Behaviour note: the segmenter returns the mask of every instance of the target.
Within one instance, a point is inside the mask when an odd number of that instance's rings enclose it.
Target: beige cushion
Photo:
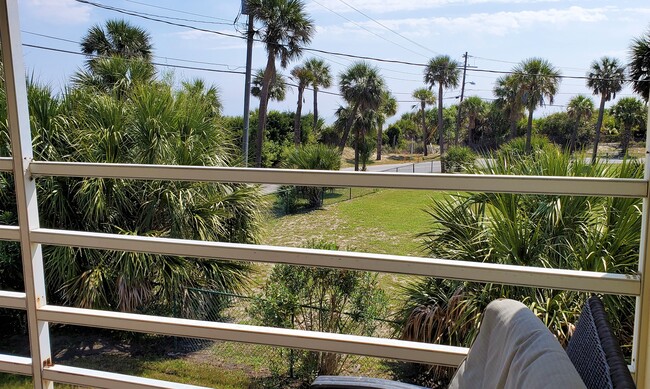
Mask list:
[[[487,389],[492,388],[516,389],[523,388],[531,389],[544,388],[586,388],[564,350],[556,339],[540,320],[525,306],[518,301],[503,299],[490,303],[484,313],[478,336],[471,348],[466,359],[460,366],[449,387],[450,389],[479,388]]]

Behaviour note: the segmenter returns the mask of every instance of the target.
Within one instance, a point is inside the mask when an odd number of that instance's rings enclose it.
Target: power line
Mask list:
[[[167,67],[183,69],[194,70],[198,70],[219,73],[235,74],[239,74],[243,75],[246,72],[239,71],[227,70],[213,69],[200,67],[196,67],[180,65],[175,65],[155,62],[151,62],[153,65]],[[84,56],[89,56],[97,58],[101,58],[103,56],[94,55],[90,55],[79,52],[68,50],[55,48],[44,46],[23,43],[23,46],[33,48],[51,51]]]
[[[382,39],[403,49],[420,56],[427,57],[422,54],[397,43],[382,36],[359,24],[343,15],[339,13],[324,5],[316,0],[312,0],[313,3],[315,3],[329,11],[344,19],[358,27]]]
[[[427,50],[435,55],[440,55],[440,53],[434,51],[407,37],[387,26],[375,19],[358,9],[343,0],[337,0],[344,4],[377,24],[382,27],[396,35],[423,49]]]
[[[146,6],[154,8],[166,10],[189,15],[202,17],[217,20],[225,21],[229,22],[229,20],[224,18],[220,18],[216,17],[203,15],[195,13],[180,10],[176,9],[159,6],[141,2],[133,0],[122,0],[124,1],[132,3]]]
[[[168,19],[182,21],[197,23],[211,24],[220,25],[233,25],[235,22],[220,22],[200,20],[183,18],[174,17],[170,16],[154,14],[144,12],[136,11],[131,11],[121,8],[117,7],[113,7],[113,8],[127,11],[141,14],[142,15],[148,16]]]
[[[211,62],[192,60],[163,56],[154,55],[153,58],[158,58],[164,60],[171,60],[181,62],[201,64],[207,65],[220,66],[226,67],[230,70],[235,70],[240,69],[245,67],[243,66],[237,66],[228,64]],[[31,31],[21,30],[21,32],[32,35],[43,37],[50,39],[68,42],[70,43],[81,44],[79,41],[57,37],[45,34],[32,32]]]
[[[74,0],[78,2],[113,11],[154,21],[204,32],[213,33],[218,35],[242,39],[247,39],[242,36],[179,23],[172,22],[142,15],[135,12],[121,10],[101,4],[86,0]],[[352,58],[379,62],[421,67],[427,67],[427,64],[407,61],[380,58],[368,56],[350,54],[320,49],[303,47],[302,49],[307,51],[333,55],[341,57]],[[468,68],[468,71],[492,74],[513,74],[516,72],[488,69],[472,68]],[[589,80],[588,76],[569,76],[561,75],[554,78],[563,79],[574,79]],[[623,79],[622,82],[650,82],[650,80],[643,80]],[[516,73],[525,76],[554,77],[553,76],[534,74]],[[608,79],[603,78],[599,80],[614,80],[618,79]],[[265,43],[261,40],[257,39],[254,41]]]

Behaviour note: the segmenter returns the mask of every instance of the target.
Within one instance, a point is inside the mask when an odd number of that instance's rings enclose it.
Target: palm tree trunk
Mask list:
[[[514,119],[516,118],[511,117],[510,120],[510,131],[509,140],[516,138],[517,132],[517,120]]]
[[[531,152],[532,130],[533,114],[534,110],[533,109],[529,107],[528,110],[529,111],[527,127],[526,141],[526,145],[525,147],[526,153],[530,153]]]
[[[294,119],[294,145],[299,146],[301,142],[301,115],[303,98],[304,86],[298,86],[298,95],[297,108],[296,113]]]
[[[442,83],[439,83],[438,106],[438,124],[439,138],[440,150],[441,168],[441,172],[445,174],[445,165],[442,161],[444,154],[444,140],[443,117],[443,87]]]
[[[572,152],[575,150],[575,147],[577,139],[577,133],[579,128],[580,120],[580,116],[578,116],[576,120],[575,126],[574,126],[569,146],[569,151]]]
[[[427,132],[426,126],[425,109],[425,102],[421,100],[421,114],[422,120],[423,142],[424,148],[423,155],[425,156],[429,155],[428,154],[427,144],[429,139],[429,135]]]
[[[339,144],[339,152],[342,152],[347,142],[348,136],[353,123],[357,113],[358,107],[358,103],[356,103],[353,108],[352,112],[351,112],[349,117],[347,118],[344,130],[341,140]]]
[[[268,57],[263,79],[262,88],[260,94],[260,100],[258,122],[258,127],[256,143],[256,167],[261,167],[262,159],[262,149],[264,137],[264,133],[266,125],[268,104],[269,90],[272,79],[275,73],[275,53],[270,52]]]
[[[631,130],[631,126],[627,124],[625,125],[624,126],[624,132],[622,137],[621,146],[621,154],[624,158],[626,156],[630,138]]]
[[[595,164],[596,160],[598,147],[600,136],[601,129],[603,120],[605,103],[606,102],[605,95],[601,95],[601,100],[599,108],[599,112],[596,125],[595,132],[594,141],[594,145],[592,153],[592,159],[591,164]]]
[[[313,87],[313,106],[314,106],[313,110],[313,114],[314,118],[313,127],[312,131],[315,133],[317,129],[318,121],[318,109],[317,96],[318,88],[315,84]]]
[[[359,126],[356,126],[355,133],[356,133],[355,146],[355,152],[354,165],[355,171],[359,171],[359,158],[360,138],[360,131],[358,127]]]
[[[382,155],[383,135],[383,120],[380,120],[378,124],[377,139],[377,147],[376,145],[377,151],[377,155],[376,160],[379,160],[378,161],[382,159]]]

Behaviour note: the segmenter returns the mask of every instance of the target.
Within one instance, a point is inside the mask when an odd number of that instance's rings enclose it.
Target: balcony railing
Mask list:
[[[644,277],[647,267],[649,176],[647,170],[644,180],[622,179],[513,176],[371,173],[175,166],[77,163],[33,161],[16,0],[2,0],[0,4],[0,32],[7,87],[9,124],[12,143],[12,158],[0,158],[0,172],[14,172],[20,227],[0,225],[0,240],[17,241],[21,244],[26,293],[0,291],[0,307],[25,310],[28,318],[31,358],[0,355],[0,371],[34,376],[34,388],[46,388],[57,382],[96,387],[161,388],[197,388],[193,386],[61,365],[51,362],[48,322],[167,335],[231,341],[368,356],[439,365],[457,366],[468,352],[466,348],[369,337],[173,318],[65,307],[47,304],[41,245],[52,245],[151,253],[198,258],[202,257],[394,273],[462,280],[633,296],[637,298],[632,364],[639,388],[650,387],[648,345],[650,330],[650,283]],[[146,237],[39,228],[35,179],[48,176],[97,177],[123,179],[290,184],[335,187],[364,187],[559,195],[604,196],[644,198],[639,274],[616,274],[388,255]]]

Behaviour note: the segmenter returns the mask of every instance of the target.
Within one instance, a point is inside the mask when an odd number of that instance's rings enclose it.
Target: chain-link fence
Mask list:
[[[255,375],[273,376],[279,378],[304,378],[313,371],[313,366],[305,366],[312,361],[323,357],[306,351],[261,345],[222,341],[212,341],[197,339],[175,338],[177,353],[200,353],[227,364],[235,369],[247,370]],[[186,288],[178,304],[177,317],[241,324],[259,324],[250,315],[250,308],[254,300],[259,298],[218,291],[193,288]],[[342,368],[341,374],[357,374],[378,377],[392,377],[391,365],[376,358],[348,355],[335,355]],[[382,334],[388,336],[392,322],[385,319],[375,318]],[[318,307],[304,306],[310,309],[319,309]]]

